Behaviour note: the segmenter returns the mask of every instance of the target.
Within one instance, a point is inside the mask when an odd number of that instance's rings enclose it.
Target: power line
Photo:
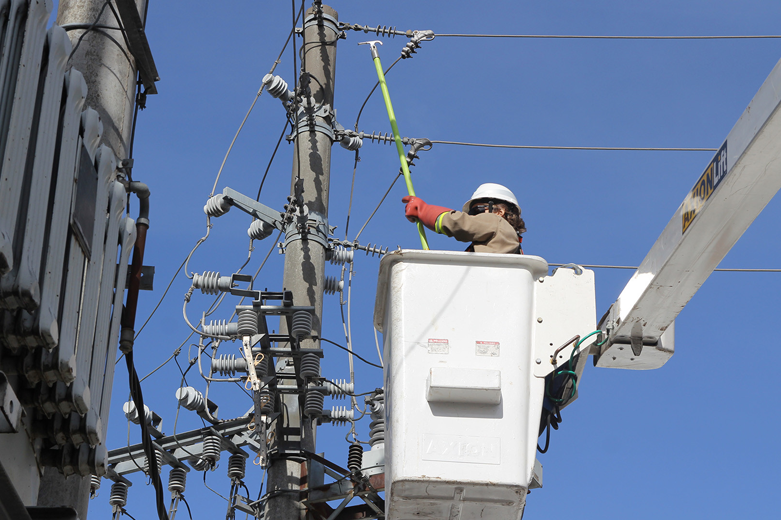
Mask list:
[[[717,268],[713,271],[726,272],[755,273],[781,273],[781,269],[767,268],[768,269],[761,268],[757,269],[739,268]],[[580,267],[592,269],[613,269],[638,270],[638,266],[610,265],[598,265],[576,264]],[[559,267],[566,265],[572,265],[570,264],[565,264],[549,263],[548,266]]]
[[[676,147],[600,147],[578,146],[554,146],[532,145],[515,145],[493,144],[464,142],[431,140],[431,144],[441,144],[478,147],[497,148],[524,149],[566,150],[603,151],[673,151],[700,152],[716,152],[719,148],[698,148]]]
[[[442,34],[436,33],[436,37],[486,38],[504,38],[527,39],[594,39],[617,40],[718,40],[741,39],[780,39],[781,35],[671,35],[667,36],[657,35],[570,35],[512,34]]]

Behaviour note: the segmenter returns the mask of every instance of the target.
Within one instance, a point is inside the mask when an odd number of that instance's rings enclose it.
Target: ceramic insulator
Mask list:
[[[204,212],[210,217],[218,217],[227,213],[231,207],[229,203],[221,193],[208,199],[206,204],[204,207]]]

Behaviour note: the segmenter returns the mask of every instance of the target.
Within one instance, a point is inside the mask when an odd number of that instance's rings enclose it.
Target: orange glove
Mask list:
[[[406,203],[405,216],[412,222],[418,220],[430,229],[436,231],[436,223],[437,219],[441,214],[449,212],[453,210],[447,208],[428,204],[418,197],[412,196],[404,196],[402,202]]]

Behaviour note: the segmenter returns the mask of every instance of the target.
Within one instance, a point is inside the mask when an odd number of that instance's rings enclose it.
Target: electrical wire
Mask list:
[[[618,40],[710,40],[733,39],[776,39],[781,38],[781,35],[672,35],[668,36],[650,35],[564,35],[500,34],[441,34],[437,33],[434,37],[489,38],[506,38],[529,39],[595,39]]]
[[[358,132],[358,126],[361,115],[364,108],[371,97],[379,85],[379,80],[374,86],[365,100],[361,106],[356,119],[355,126],[355,131]],[[384,75],[387,75],[390,71],[401,59],[401,57],[399,57],[384,71]]]
[[[380,363],[380,366],[384,368],[384,365],[382,352],[380,348],[379,342],[378,340],[377,329],[373,327],[375,342],[377,350]]]
[[[578,146],[554,146],[532,145],[516,145],[494,144],[463,142],[435,140],[431,140],[431,144],[440,144],[477,147],[519,149],[565,150],[596,151],[643,151],[666,152],[713,152],[718,151],[718,148],[676,147],[600,147]]]
[[[360,356],[356,353],[352,352],[351,354],[360,360],[369,365],[377,368],[382,369],[383,367],[367,360]],[[347,352],[350,352],[349,349],[343,346],[325,338],[320,337],[320,340],[331,344]]]
[[[96,28],[101,17],[106,8],[109,4],[110,0],[106,0],[100,10],[95,20],[79,37],[70,54],[69,53],[68,62],[70,60],[78,49],[84,37],[90,32]]]
[[[210,196],[213,196],[215,191],[225,164],[240,133],[255,105],[265,88],[265,84],[262,84],[251,104],[251,105],[239,127],[228,149],[217,174]],[[297,22],[303,10],[303,3],[302,8],[298,15],[294,17],[293,27],[290,32],[281,51],[272,66],[268,74],[273,74],[276,68],[281,62],[281,58],[287,46],[294,34]]]
[[[402,175],[401,171],[394,179],[389,187],[378,204],[375,208],[370,215],[367,220],[360,229],[355,238],[354,241],[357,241],[363,231],[369,223],[380,207],[398,180]]]
[[[773,268],[760,268],[756,269],[746,268],[715,268],[713,272],[729,272],[752,273],[781,273],[781,269]],[[578,266],[591,269],[612,269],[635,270],[640,268],[636,266],[612,265],[577,264]],[[549,263],[548,266],[559,267],[567,264],[553,263]]]
[[[139,336],[156,312],[170,289],[174,281],[185,264],[189,255],[180,265],[169,282],[162,296],[141,327],[135,335],[134,340],[138,339]]]
[[[274,149],[261,181],[256,198],[256,201],[259,201],[262,189],[278,149],[287,131],[287,128],[290,123],[288,120],[286,120],[281,134]]]

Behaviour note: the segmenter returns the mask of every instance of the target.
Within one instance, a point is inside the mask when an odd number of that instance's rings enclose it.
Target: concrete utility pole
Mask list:
[[[88,87],[87,106],[96,110],[101,118],[104,130],[101,143],[109,146],[120,161],[129,157],[129,148],[136,91],[136,62],[120,31],[108,29],[88,31],[70,60],[70,64],[82,73]],[[90,478],[82,478],[75,475],[65,479],[54,467],[47,467],[41,480],[38,501],[38,506],[67,506],[75,509],[81,519],[86,519],[89,500]],[[82,27],[68,32],[74,48],[86,29],[93,24],[112,27],[120,26],[118,22],[104,0],[60,0],[56,24],[63,26],[71,25]],[[142,20],[146,9],[146,0],[134,0]],[[102,430],[108,431],[105,423]]]
[[[329,133],[333,120],[336,44],[340,32],[337,27],[338,13],[329,6],[315,6],[306,11],[304,24],[302,61],[298,95],[303,99],[294,131],[295,141],[292,175],[291,193],[308,211],[308,219],[327,219],[329,195],[331,148],[334,134]],[[297,395],[286,394],[281,397],[287,411],[284,415],[288,422],[283,426],[300,431],[300,435],[281,431],[277,420],[278,457],[273,459],[268,470],[268,491],[274,495],[267,502],[265,518],[277,520],[290,520],[306,517],[297,495],[284,490],[300,491],[301,486],[302,468],[299,455],[294,461],[283,457],[285,449],[300,443],[300,448],[314,451],[316,426],[304,414]],[[294,305],[315,307],[312,325],[312,335],[320,335],[325,274],[326,247],[305,235],[299,235],[297,239],[288,243],[285,256],[283,287],[292,292]],[[319,348],[319,341],[308,339],[301,342],[301,349]]]

